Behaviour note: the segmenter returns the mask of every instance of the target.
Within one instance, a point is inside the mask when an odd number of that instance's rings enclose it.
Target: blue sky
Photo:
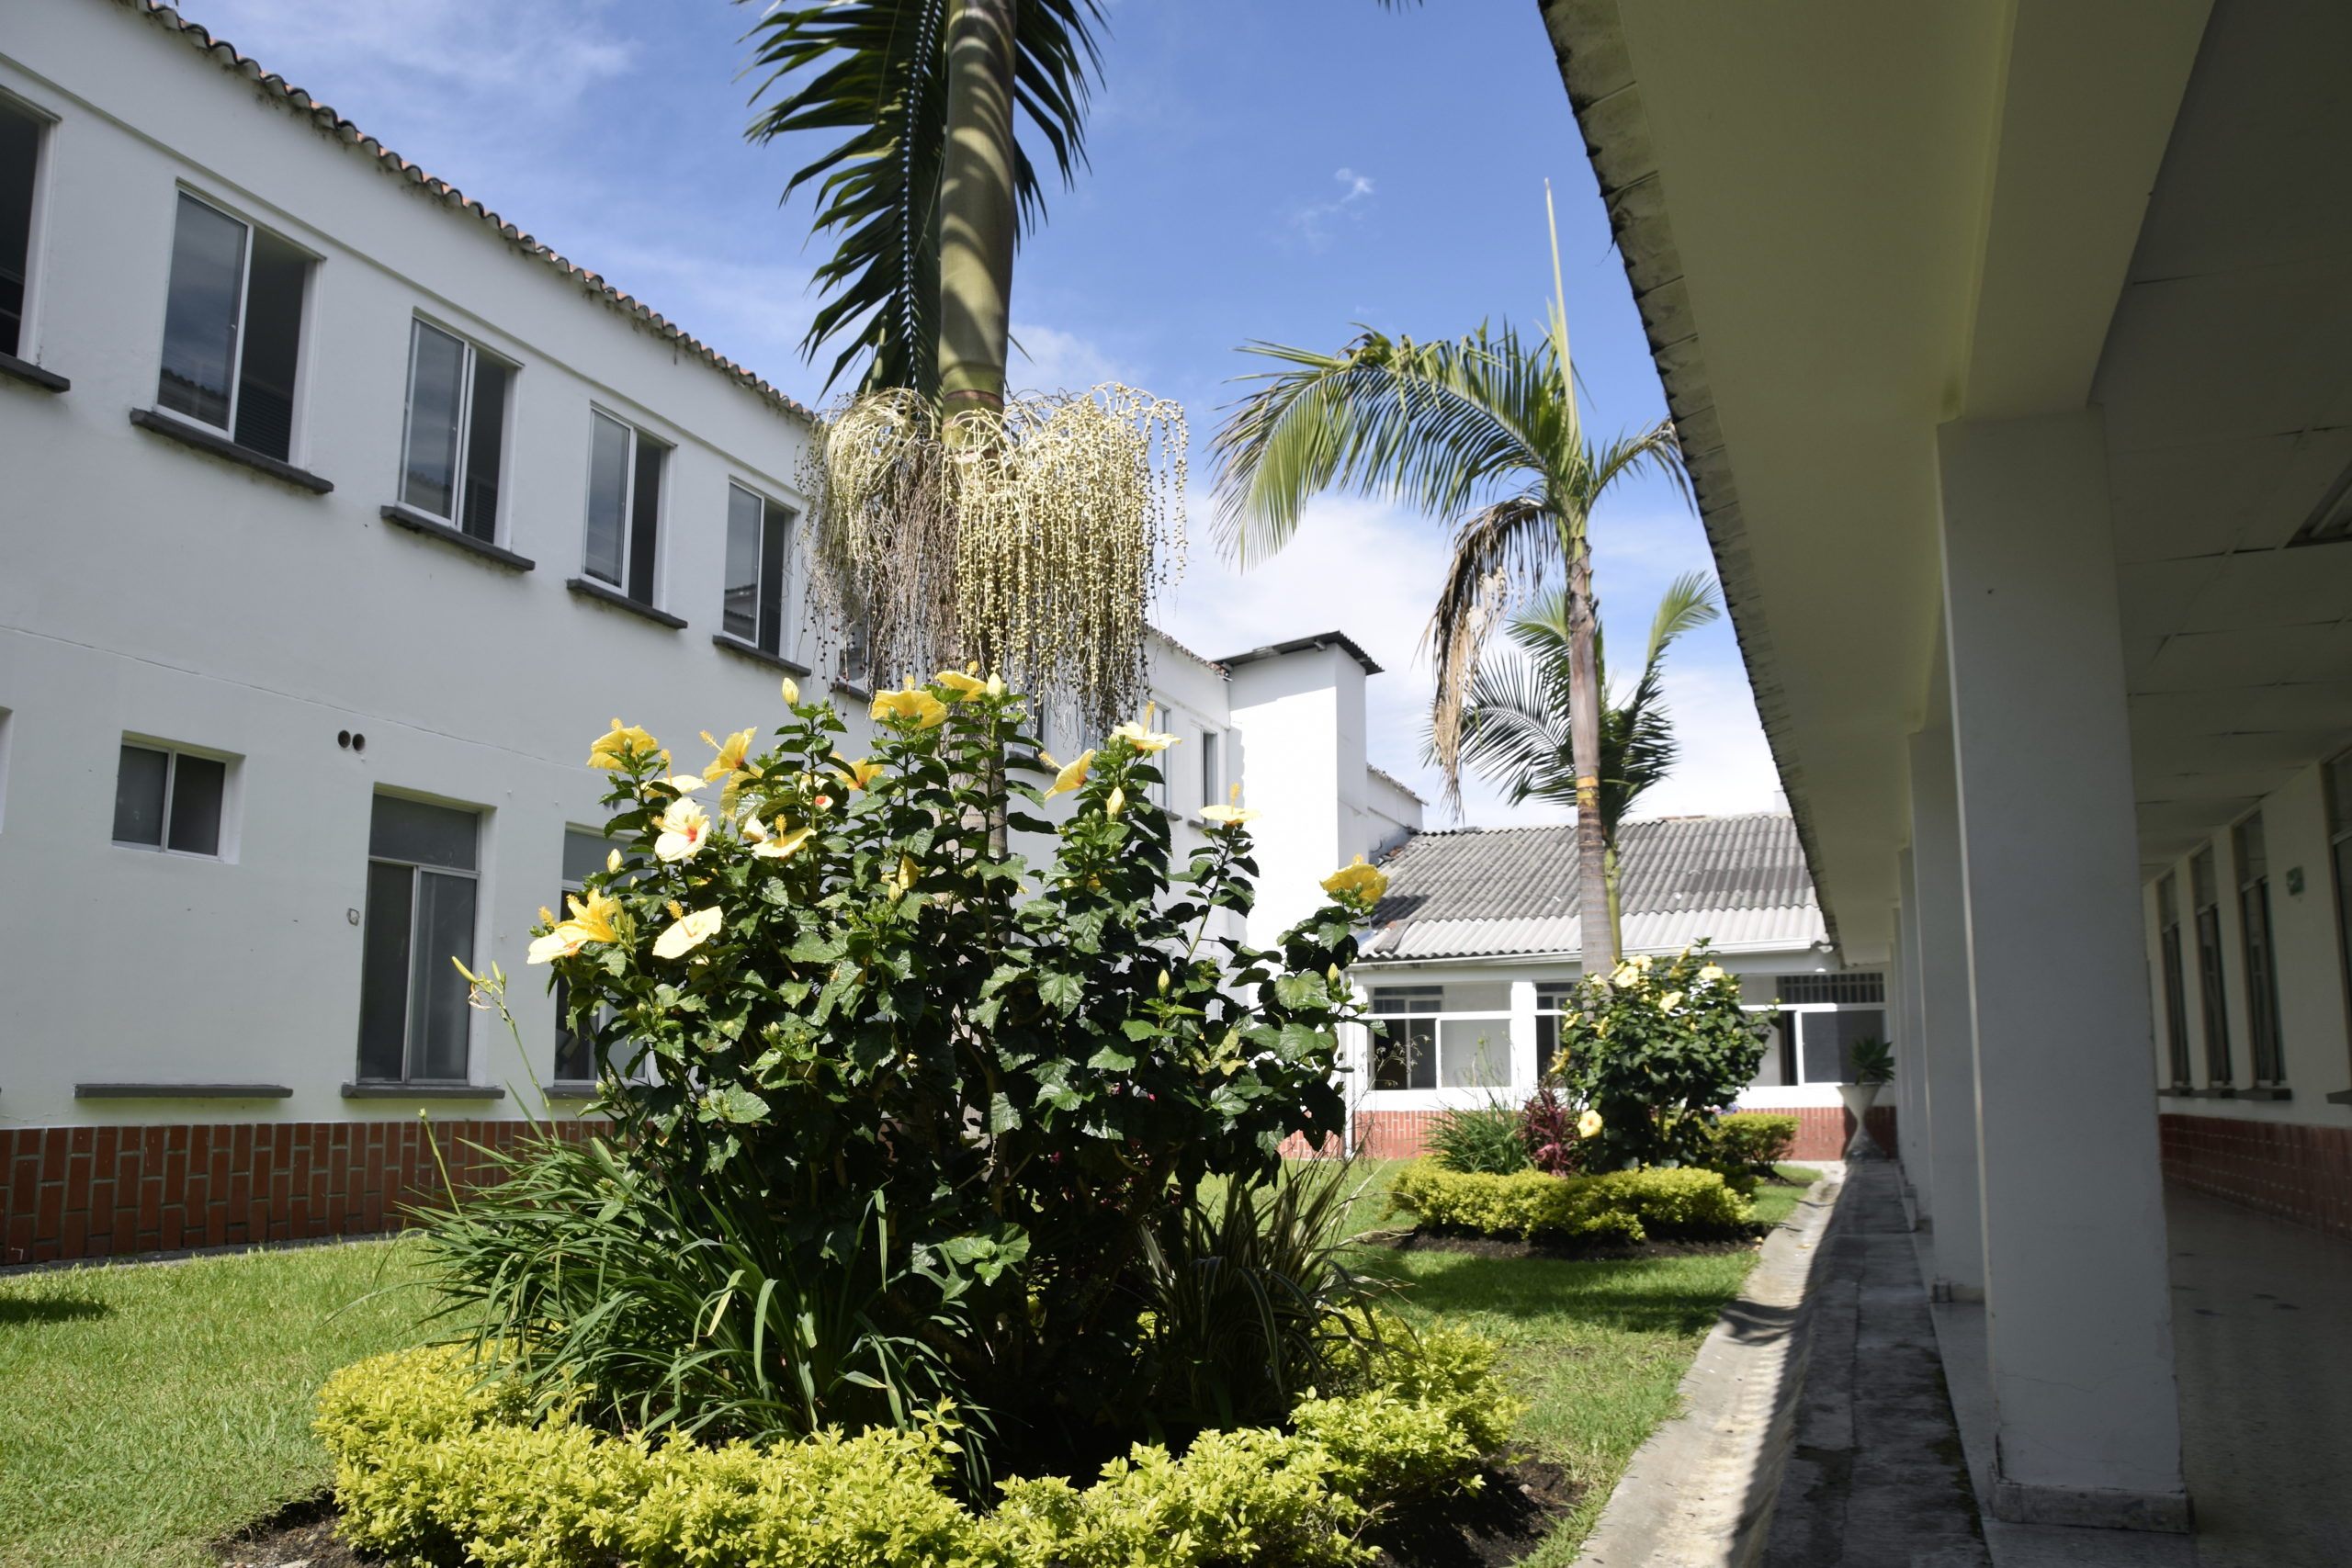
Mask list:
[[[1525,0],[1441,0],[1396,12],[1365,0],[1114,0],[1085,172],[1023,248],[1013,295],[1016,385],[1077,388],[1113,378],[1186,403],[1194,436],[1194,545],[1184,581],[1157,619],[1188,646],[1211,656],[1339,626],[1391,671],[1373,682],[1372,758],[1435,798],[1434,778],[1418,761],[1428,677],[1413,657],[1443,558],[1443,522],[1344,497],[1318,502],[1287,553],[1237,577],[1207,547],[1206,447],[1251,338],[1337,349],[1361,322],[1420,337],[1453,335],[1487,320],[1538,322],[1550,289],[1543,182],[1556,188],[1572,337],[1594,427],[1610,432],[1662,418],[1664,401],[1535,7]],[[747,146],[746,6],[692,0],[187,0],[183,12],[341,111],[383,141],[808,402],[820,402],[823,372],[795,347],[812,310],[808,206],[776,198],[802,148]],[[1681,771],[1643,801],[1640,815],[1769,809],[1776,787],[1728,626],[1718,622],[1677,648],[1668,690],[1685,747]],[[1699,524],[1673,491],[1655,479],[1615,493],[1596,522],[1598,581],[1620,648],[1637,649],[1657,592],[1679,571],[1710,565]],[[1548,819],[1472,784],[1468,821]]]

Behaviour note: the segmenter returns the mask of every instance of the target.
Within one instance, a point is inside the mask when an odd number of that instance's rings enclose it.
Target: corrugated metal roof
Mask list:
[[[811,411],[747,368],[725,357],[639,300],[617,290],[601,277],[571,262],[446,182],[433,177],[280,75],[265,72],[259,64],[160,0],[119,0],[139,14],[174,32],[212,58],[218,64],[255,83],[338,140],[372,159],[381,168],[421,186],[446,205],[478,218],[526,254],[541,260],[613,308],[639,320],[660,334],[784,410],[814,423]]]
[[[1620,853],[1626,950],[1671,952],[1706,939],[1723,949],[1802,947],[1826,938],[1792,818],[1780,813],[1730,817],[1675,818],[1627,823],[1620,832]],[[1372,922],[1379,929],[1363,945],[1367,960],[1579,952],[1574,827],[1549,827],[1455,830],[1419,834],[1382,863],[1391,885]]]

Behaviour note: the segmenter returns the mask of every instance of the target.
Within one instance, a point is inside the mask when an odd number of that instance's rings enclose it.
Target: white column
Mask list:
[[[1948,424],[1940,429],[1948,653],[1975,1035],[1989,1353],[1997,1422],[1994,1514],[2027,1522],[2186,1529],[2154,1090],[2147,1069],[2150,1021],[2139,932],[2136,828],[2102,417],[2093,410],[2030,419]]]
[[[1931,683],[1928,725],[1910,739],[1912,857],[1927,1107],[1935,1294],[1940,1299],[1974,1302],[1984,1298],[1984,1263],[1973,1008],[1969,980],[1968,943],[1956,791],[1949,725],[1949,689],[1944,660],[1939,656]]]
[[[1893,976],[1897,989],[1889,998],[1896,1077],[1898,1152],[1915,1223],[1922,1228],[1932,1226],[1931,1130],[1928,1119],[1917,941],[1917,891],[1912,851],[1906,847],[1898,856],[1899,907],[1897,912]]]
[[[1521,1100],[1535,1090],[1542,1069],[1537,1058],[1536,988],[1533,980],[1512,980],[1509,987],[1509,1029],[1512,1093]]]

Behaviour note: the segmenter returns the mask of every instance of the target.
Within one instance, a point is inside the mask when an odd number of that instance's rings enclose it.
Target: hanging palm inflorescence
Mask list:
[[[1584,963],[1588,973],[1611,973],[1618,950],[1606,912],[1606,843],[1600,829],[1599,696],[1589,526],[1593,509],[1611,486],[1644,467],[1657,468],[1688,491],[1673,426],[1666,422],[1601,446],[1589,442],[1580,422],[1561,290],[1544,337],[1523,341],[1509,327],[1425,344],[1369,330],[1337,355],[1258,343],[1249,349],[1285,367],[1263,376],[1218,435],[1221,541],[1242,561],[1281,548],[1295,533],[1307,499],[1325,489],[1348,490],[1455,519],[1451,559],[1425,638],[1437,675],[1430,719],[1433,753],[1458,806],[1463,719],[1486,638],[1497,624],[1563,576],[1572,689]]]
[[[1510,625],[1517,656],[1484,663],[1471,681],[1461,727],[1461,755],[1475,771],[1507,789],[1511,805],[1535,799],[1572,808],[1577,804],[1571,727],[1570,631],[1565,594],[1552,593]],[[1603,708],[1600,724],[1599,818],[1606,848],[1609,919],[1622,951],[1623,927],[1618,851],[1620,826],[1634,801],[1673,770],[1679,750],[1664,699],[1664,656],[1679,637],[1718,617],[1713,581],[1702,572],[1691,572],[1671,582],[1654,612],[1642,674],[1630,690]],[[1600,688],[1608,693],[1604,644],[1596,632],[1593,657]]]

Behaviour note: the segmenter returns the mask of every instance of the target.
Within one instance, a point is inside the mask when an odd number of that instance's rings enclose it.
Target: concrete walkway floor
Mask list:
[[[2352,1568],[2352,1244],[2179,1188],[2167,1190],[2186,1474],[2198,1524],[2192,1536],[2018,1525],[1984,1517],[1976,1500],[1989,1489],[1993,1416],[1982,1304],[1928,1303],[1923,1280],[1933,1275],[1929,1233],[1910,1231],[1899,1196],[1899,1168],[1878,1162],[1848,1166],[1847,1190],[1815,1274],[1810,1366],[1763,1562],[1779,1568]]]

